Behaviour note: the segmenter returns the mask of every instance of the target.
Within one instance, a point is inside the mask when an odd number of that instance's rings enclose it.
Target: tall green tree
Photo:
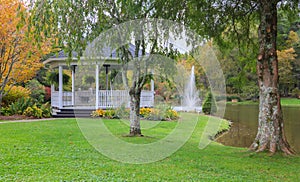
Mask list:
[[[287,154],[292,154],[294,153],[287,141],[283,130],[284,124],[280,102],[280,98],[278,84],[278,73],[277,44],[277,16],[278,8],[281,8],[288,12],[293,12],[290,16],[299,16],[298,0],[281,1],[277,0],[262,0],[258,1],[234,0],[220,1],[222,0],[204,1],[196,1],[192,0],[189,7],[188,20],[189,25],[197,30],[202,34],[206,34],[211,37],[214,37],[218,44],[227,47],[227,42],[223,39],[222,34],[227,33],[230,38],[229,40],[243,46],[247,45],[251,49],[251,45],[260,44],[257,53],[256,70],[258,79],[259,93],[259,110],[258,133],[250,149],[259,152],[267,150],[274,154],[277,151],[282,151]],[[257,24],[258,22],[258,42],[250,42],[254,39],[249,38],[251,28]]]
[[[38,33],[42,32],[46,35],[51,35],[57,37],[56,45],[62,48],[71,56],[72,51],[78,52],[78,58],[82,54],[86,47],[88,47],[88,42],[91,42],[102,33],[110,28],[115,27],[131,20],[149,18],[155,17],[155,5],[153,1],[145,0],[136,1],[114,0],[91,0],[87,1],[77,0],[72,1],[64,0],[36,0],[32,9],[32,25],[39,28],[33,29]],[[159,39],[163,41],[167,39],[163,38],[164,32],[159,35],[155,34],[155,25],[153,24],[147,28],[147,22],[139,21],[138,25],[127,26],[121,30],[120,35],[132,40],[124,46],[124,42],[119,42],[119,46],[115,47],[115,43],[107,42],[107,46],[111,46],[112,49],[116,48],[117,53],[120,58],[121,72],[124,85],[129,90],[130,100],[130,135],[142,135],[140,125],[140,98],[142,89],[151,76],[150,68],[147,62],[147,54],[152,54],[156,52],[160,53],[159,48],[164,42],[159,43]],[[115,40],[116,35],[109,36],[115,41],[122,40],[117,38]],[[133,50],[129,43],[134,43],[134,50]],[[128,71],[130,71],[131,78],[128,78]]]

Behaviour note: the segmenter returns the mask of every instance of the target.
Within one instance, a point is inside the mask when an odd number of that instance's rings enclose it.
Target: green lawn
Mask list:
[[[281,104],[284,106],[300,106],[300,99],[294,98],[281,98]],[[241,102],[234,103],[230,102],[227,102],[227,104],[243,104],[247,105],[252,104],[257,104],[260,102],[256,101],[258,102],[250,101],[243,101]]]
[[[253,154],[246,152],[244,148],[238,148],[223,146],[217,143],[212,143],[206,148],[201,151],[198,147],[201,134],[206,124],[207,117],[202,115],[192,136],[184,146],[171,156],[158,162],[147,164],[127,164],[114,161],[102,155],[98,152],[86,141],[79,128],[75,119],[61,119],[46,121],[27,123],[16,123],[0,124],[0,181],[296,181],[300,179],[300,157],[283,157],[279,155],[268,157],[264,154]],[[103,120],[109,129],[119,137],[133,143],[149,143],[165,136],[176,126],[177,122],[163,122],[159,124],[154,128],[146,130],[143,133],[148,137],[140,138],[121,137],[128,132],[128,127],[122,122],[118,120]],[[224,123],[222,127],[227,127]]]
[[[281,103],[282,105],[291,106],[300,106],[300,99],[294,98],[281,98]]]

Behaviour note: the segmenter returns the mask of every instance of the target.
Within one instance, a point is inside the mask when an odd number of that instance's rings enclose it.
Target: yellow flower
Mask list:
[[[105,111],[101,109],[97,109],[97,110],[92,112],[91,116],[94,117],[103,117],[105,113]]]

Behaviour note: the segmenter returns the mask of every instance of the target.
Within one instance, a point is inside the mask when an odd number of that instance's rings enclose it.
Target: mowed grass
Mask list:
[[[281,98],[281,104],[287,106],[300,106],[300,99],[294,98]]]
[[[283,157],[279,154],[269,158],[266,154],[253,154],[248,152],[243,148],[238,148],[223,146],[214,142],[201,151],[198,146],[201,135],[206,125],[207,120],[207,116],[201,116],[194,132],[186,144],[171,156],[157,162],[146,164],[131,164],[121,163],[110,159],[95,150],[85,139],[79,128],[75,119],[61,119],[46,121],[27,123],[16,123],[0,124],[0,181],[296,181],[300,179],[299,169],[300,169],[300,157]],[[143,130],[146,137],[140,138],[123,137],[128,131],[128,126],[119,120],[104,120],[98,122],[104,122],[113,133],[124,140],[134,143],[146,143],[153,142],[167,135],[176,127],[177,122],[162,122],[153,128]],[[227,126],[223,123],[222,128]]]
[[[281,98],[281,105],[284,106],[300,106],[300,99],[294,98]],[[227,102],[227,104],[232,104],[237,105],[235,104],[248,105],[258,105],[259,103],[258,101],[254,102],[256,101],[243,101],[241,102],[237,102],[233,103],[231,102]]]

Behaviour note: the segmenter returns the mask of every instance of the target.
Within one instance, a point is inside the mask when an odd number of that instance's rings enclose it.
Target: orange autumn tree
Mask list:
[[[29,15],[22,1],[16,0],[0,0],[0,68],[0,109],[1,107],[2,99],[9,91],[12,86],[18,83],[22,83],[27,81],[34,77],[36,73],[36,71],[40,69],[42,65],[40,62],[40,60],[43,54],[49,52],[50,48],[47,43],[43,43],[38,45],[34,43],[33,38],[28,36],[29,32],[28,23]]]

